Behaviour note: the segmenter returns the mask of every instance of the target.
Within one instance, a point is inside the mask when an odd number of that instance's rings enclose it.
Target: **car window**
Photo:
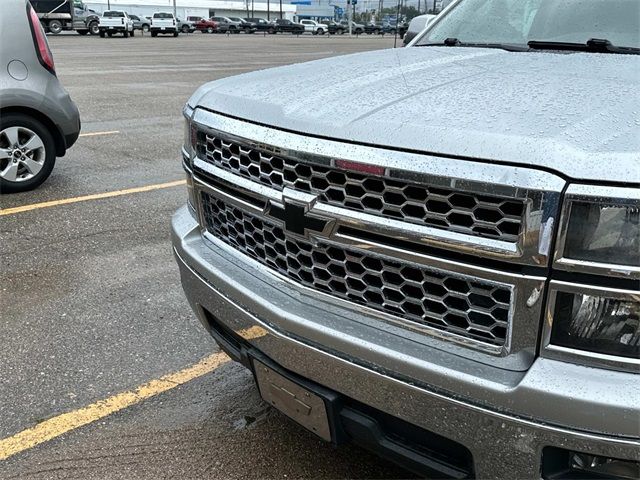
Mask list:
[[[173,19],[173,14],[169,13],[154,13],[153,18],[164,19]]]
[[[525,44],[530,41],[564,42],[583,43],[591,39],[605,39],[618,46],[640,47],[640,2],[636,0],[465,0],[459,4],[429,30],[417,43],[419,45],[427,43],[439,43],[448,38],[457,38],[460,42],[477,43],[494,43]]]
[[[118,18],[123,17],[125,16],[123,12],[115,11],[106,11],[103,13],[103,17],[108,18]]]

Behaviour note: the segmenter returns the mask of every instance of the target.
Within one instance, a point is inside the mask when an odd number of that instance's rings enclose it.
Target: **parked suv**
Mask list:
[[[129,16],[133,22],[134,28],[135,30],[139,30],[143,32],[149,32],[150,28],[150,20],[145,17],[136,15],[129,15]]]
[[[637,0],[462,0],[445,9],[407,48],[379,50],[250,73],[205,84],[187,101],[183,158],[189,201],[172,218],[173,243],[185,293],[204,326],[229,355],[252,370],[262,397],[324,440],[339,444],[354,440],[426,478],[502,478],[506,479],[639,478],[640,470],[640,66],[640,18]],[[275,84],[279,95],[264,95]]]
[[[78,109],[56,77],[54,61],[38,16],[29,3],[24,0],[3,0],[0,12],[0,193],[20,192],[35,188],[44,182],[51,173],[57,157],[62,157],[77,140],[80,130],[80,119]]]
[[[177,20],[172,13],[166,12],[157,12],[152,15],[150,30],[152,37],[155,37],[159,34],[171,34],[175,37],[177,37],[179,33]]]

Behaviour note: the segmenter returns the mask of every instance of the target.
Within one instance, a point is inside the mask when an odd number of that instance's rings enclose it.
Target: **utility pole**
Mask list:
[[[421,13],[421,0],[418,0],[418,3],[417,10],[419,16]]]
[[[436,0],[433,0],[433,9],[432,13],[435,14],[436,14]]]
[[[280,19],[284,18],[283,17],[282,2],[282,0],[279,0]]]
[[[267,0],[267,19],[269,22],[270,18],[270,0]]]
[[[351,4],[352,0],[347,0],[347,12],[349,31],[349,36],[353,35],[352,34],[352,9],[352,5]]]
[[[176,4],[176,0],[173,0],[173,10],[174,18],[177,18],[177,11]]]

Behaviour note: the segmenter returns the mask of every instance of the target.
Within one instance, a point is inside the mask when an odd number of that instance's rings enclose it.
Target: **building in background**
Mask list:
[[[279,0],[192,0],[175,0],[175,5],[177,17],[184,19],[189,16],[196,16],[207,18],[214,16],[228,16],[241,17],[268,18],[272,20],[280,18],[280,13],[282,8],[282,18],[294,20],[297,10],[297,5],[282,0],[282,7]],[[83,5],[100,13],[109,9],[123,10],[131,14],[142,16],[148,16],[159,11],[173,12],[174,6],[174,0],[85,0]]]

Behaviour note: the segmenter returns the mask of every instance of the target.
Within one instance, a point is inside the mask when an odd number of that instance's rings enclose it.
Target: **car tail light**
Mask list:
[[[27,5],[27,13],[37,55],[40,63],[45,68],[50,72],[55,75],[55,66],[52,54],[48,45],[44,31],[37,14],[29,2]]]

